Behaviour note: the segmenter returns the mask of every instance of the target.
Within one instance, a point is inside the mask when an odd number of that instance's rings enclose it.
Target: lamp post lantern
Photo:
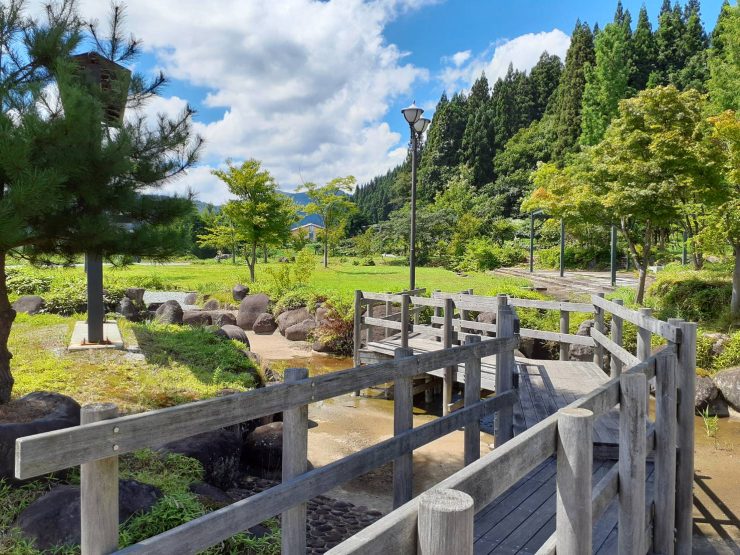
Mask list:
[[[126,68],[94,52],[72,56],[73,61],[77,64],[78,76],[82,82],[88,85],[101,99],[103,111],[103,124],[110,127],[118,127],[122,125],[131,78],[131,72]],[[85,267],[87,279],[87,343],[96,344],[103,343],[105,311],[103,295],[103,258],[100,252],[86,252],[85,257]]]
[[[423,134],[426,130],[430,122],[429,119],[421,117],[424,111],[413,103],[412,105],[402,110],[402,114],[409,125],[410,132],[411,152],[411,171],[412,175],[411,186],[411,208],[410,221],[409,254],[410,274],[410,290],[415,290],[415,254],[416,232],[416,203],[417,163],[418,145]]]

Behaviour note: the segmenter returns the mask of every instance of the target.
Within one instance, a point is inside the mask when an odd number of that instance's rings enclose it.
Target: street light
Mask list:
[[[417,179],[416,175],[417,155],[419,140],[427,128],[430,123],[429,119],[421,117],[424,111],[413,103],[412,105],[402,110],[402,114],[409,125],[411,140],[411,156],[412,172],[411,195],[411,211],[410,240],[409,238],[410,248],[409,256],[410,264],[410,290],[415,290],[415,253],[416,231],[416,185]]]

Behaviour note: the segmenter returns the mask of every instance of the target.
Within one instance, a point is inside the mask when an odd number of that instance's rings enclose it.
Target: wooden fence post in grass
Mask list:
[[[693,486],[694,470],[694,404],[696,381],[696,358],[697,324],[690,322],[680,322],[681,340],[679,349],[677,383],[679,391],[679,399],[677,425],[677,437],[678,453],[676,483],[676,553],[682,555],[691,553],[692,537]]]
[[[118,549],[119,533],[119,469],[118,456],[114,454],[119,448],[114,442],[110,449],[113,456],[80,465],[81,525],[81,551],[83,555],[102,555],[114,552]],[[118,417],[118,409],[114,403],[84,405],[80,410],[80,424],[85,425]],[[117,432],[117,428],[112,427],[113,437]]]
[[[594,305],[594,328],[599,332],[603,334],[604,332],[604,310],[601,308]],[[594,363],[603,369],[604,367],[604,348],[600,343],[595,341],[594,352]],[[597,293],[597,296],[604,298],[604,293]]]
[[[307,472],[308,410],[307,404],[283,411],[283,443],[282,466],[282,481],[285,482]],[[301,503],[283,512],[281,519],[281,536],[282,546],[281,553],[285,555],[303,555],[306,551],[306,519],[307,507],[306,503]],[[285,370],[284,379],[286,383],[299,381],[308,378],[308,370],[304,368],[289,368]]]
[[[471,496],[463,492],[450,489],[432,489],[422,494],[419,499],[418,515],[417,519],[418,529],[418,555],[473,555],[474,502]]]
[[[448,349],[453,346],[454,330],[453,325],[454,301],[450,298],[445,298],[443,330],[444,349]],[[443,416],[449,415],[449,410],[452,399],[452,394],[454,383],[454,374],[457,370],[455,366],[445,367],[443,380],[442,411]]]
[[[480,401],[481,397],[480,391],[481,387],[481,359],[473,355],[466,360],[465,365],[464,406],[467,407],[474,405]],[[464,434],[464,463],[466,466],[480,458],[480,421],[476,418],[465,425]],[[466,345],[480,343],[481,339],[479,335],[468,335],[465,341]]]
[[[496,393],[501,394],[513,388],[513,375],[515,364],[513,350],[507,351],[501,351],[496,356]],[[497,338],[514,337],[514,315],[506,295],[498,295],[497,326]],[[498,411],[496,417],[495,446],[498,447],[513,437],[513,406],[508,406]]]
[[[622,346],[623,340],[623,319],[615,314],[612,314],[611,331],[611,338],[617,345]],[[623,364],[616,356],[612,355],[610,365],[610,376],[613,378],[621,375]],[[623,305],[623,299],[614,299],[614,304]]]
[[[394,435],[398,435],[413,428],[413,377],[396,377],[394,384]],[[393,490],[394,508],[398,508],[413,497],[413,452],[410,451],[393,460]],[[394,352],[395,359],[399,359],[413,356],[413,350],[409,348],[397,348]]]
[[[676,454],[676,419],[677,415],[676,378],[677,356],[659,357],[656,364],[656,415],[655,420],[656,442],[655,465],[655,520],[653,550],[663,555],[673,555],[675,534]]]
[[[565,310],[560,310],[560,334],[569,334],[569,312]],[[569,344],[561,341],[559,345],[560,349],[560,353],[559,358],[562,361],[569,361]]]
[[[620,375],[620,401],[619,458],[618,462],[619,488],[618,553],[623,554],[646,553],[645,530],[645,513],[646,445],[647,387],[645,374],[628,374]]]
[[[556,543],[558,552],[576,555],[589,555],[592,551],[592,472],[593,414],[590,410],[579,408],[565,408],[559,410],[557,426],[558,435],[557,462]]]

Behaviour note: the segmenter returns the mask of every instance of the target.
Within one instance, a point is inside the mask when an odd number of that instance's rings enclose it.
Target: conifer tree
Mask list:
[[[563,63],[557,55],[551,55],[544,51],[539,59],[537,64],[533,67],[528,76],[531,83],[530,89],[533,96],[533,110],[531,116],[530,121],[539,120],[544,114],[551,99],[559,84],[563,69]]]
[[[677,2],[671,8],[668,0],[664,0],[659,19],[659,24],[656,34],[656,43],[658,52],[656,69],[651,76],[647,86],[664,85],[670,83],[676,77],[676,73],[684,66],[686,57],[684,41],[685,25],[682,11]]]
[[[571,151],[576,144],[581,132],[581,114],[582,98],[586,80],[585,75],[586,65],[595,63],[595,54],[593,40],[593,35],[588,25],[578,20],[571,36],[571,43],[566,56],[565,64],[557,92],[557,98],[554,110],[556,140],[553,151],[556,158],[561,158],[566,152]]]
[[[147,194],[194,164],[201,140],[192,140],[190,122],[193,111],[188,108],[176,119],[160,115],[156,122],[147,122],[141,114],[132,110],[113,132],[106,117],[110,96],[99,85],[80,80],[78,67],[70,56],[80,48],[86,30],[100,55],[119,64],[130,63],[138,52],[140,43],[122,34],[123,8],[113,5],[109,37],[102,37],[96,25],[84,25],[72,0],[48,6],[44,21],[26,15],[21,0],[10,0],[0,5],[0,51],[5,54],[0,72],[0,403],[9,401],[13,385],[8,340],[15,313],[8,299],[6,264],[9,255],[19,254],[33,260],[50,254],[70,258],[81,252],[94,252],[106,257],[116,254],[163,257],[182,251],[188,242],[187,230],[178,223],[191,214],[192,200]],[[137,107],[158,92],[166,81],[161,75],[150,82],[134,74],[128,92],[128,107]],[[58,88],[62,103],[49,95],[52,84]]]
[[[684,23],[685,31],[682,45],[683,65],[672,78],[672,82],[680,89],[692,88],[702,91],[706,91],[706,82],[709,77],[708,58],[708,38],[702,23],[700,15],[700,8],[698,0],[690,0],[684,11]]]

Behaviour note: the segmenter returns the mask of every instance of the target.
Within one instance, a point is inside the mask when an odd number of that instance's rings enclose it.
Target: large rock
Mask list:
[[[236,340],[244,343],[247,347],[251,347],[250,346],[249,340],[245,332],[241,327],[232,325],[225,325],[216,331],[216,335],[223,337],[227,339]]]
[[[593,362],[593,349],[594,348],[582,345],[571,344],[569,347],[569,360],[576,361]],[[590,319],[582,321],[575,335],[590,336],[590,331],[594,324],[594,320]]]
[[[183,300],[185,305],[194,305],[197,303],[198,295],[196,292],[191,292],[187,294],[186,295]]]
[[[722,396],[735,411],[740,411],[740,366],[719,371],[714,377],[714,382]]]
[[[64,485],[56,487],[35,501],[22,511],[14,523],[21,531],[22,535],[34,543],[36,548],[43,550],[51,550],[56,546],[78,546],[81,540],[80,533],[81,524],[80,507],[80,487],[75,485]],[[135,514],[148,512],[161,496],[160,490],[154,486],[131,480],[119,480],[119,523],[122,523]]]
[[[204,466],[204,481],[210,484],[223,489],[231,487],[237,479],[239,474],[239,467],[242,454],[242,444],[241,439],[233,429],[225,430],[225,429],[200,434],[163,445],[158,451],[168,453],[178,453],[198,460]]]
[[[240,284],[236,284],[232,289],[232,296],[235,301],[240,302],[248,295],[249,291],[248,287]]]
[[[209,299],[203,306],[203,310],[210,311],[215,310],[219,310],[220,308],[220,304],[218,300],[216,299]]]
[[[237,320],[234,312],[226,310],[215,310],[207,312],[211,318],[212,324],[220,328],[221,327],[227,325],[236,325]]]
[[[168,300],[162,304],[159,308],[156,309],[155,316],[155,321],[164,324],[183,324],[183,310],[180,304],[175,300]]]
[[[145,290],[146,289],[142,288],[130,287],[132,288],[127,288],[124,294],[126,299],[127,298],[132,301],[139,307],[144,307],[144,301],[143,301]]]
[[[719,391],[711,378],[701,376],[697,376],[696,380],[695,397],[695,407],[697,411],[703,410],[707,407],[717,398]]]
[[[309,318],[286,329],[285,334],[286,339],[293,341],[306,341],[311,331],[318,326],[313,318]]]
[[[38,314],[44,309],[46,304],[44,299],[42,297],[35,295],[24,295],[17,299],[12,305],[14,310],[19,313],[26,313],[32,315]]]
[[[118,307],[118,311],[122,316],[128,320],[133,322],[137,322],[142,319],[140,311],[137,304],[133,300],[128,297],[123,297],[120,302]]]
[[[261,313],[253,325],[253,331],[258,334],[266,334],[268,335],[273,333],[277,327],[277,324],[272,314],[268,313]]]
[[[25,411],[31,411],[32,417],[14,422],[0,423],[0,478],[5,478],[14,483],[15,449],[15,442],[17,438],[80,425],[80,406],[74,399],[58,393],[48,392],[34,392],[12,402],[16,406]]]
[[[207,312],[196,310],[190,311],[184,311],[182,320],[183,324],[186,324],[192,326],[204,326],[211,325],[212,322],[211,315]]]
[[[287,329],[312,317],[305,307],[302,307],[297,309],[289,310],[282,312],[277,318],[277,322],[278,328],[281,334],[285,335]]]
[[[705,333],[704,337],[712,341],[712,345],[710,350],[713,357],[716,357],[722,354],[724,351],[731,338],[728,334],[720,333]]]
[[[269,424],[257,427],[245,440],[242,461],[249,467],[250,471],[262,476],[268,473],[281,470],[282,460],[283,422],[274,422]]]
[[[331,312],[329,308],[321,306],[316,309],[315,320],[320,325],[326,321],[330,319]]]
[[[259,315],[268,311],[269,303],[269,298],[264,293],[253,295],[246,296],[241,302],[237,316],[237,325],[245,330],[251,330]]]

